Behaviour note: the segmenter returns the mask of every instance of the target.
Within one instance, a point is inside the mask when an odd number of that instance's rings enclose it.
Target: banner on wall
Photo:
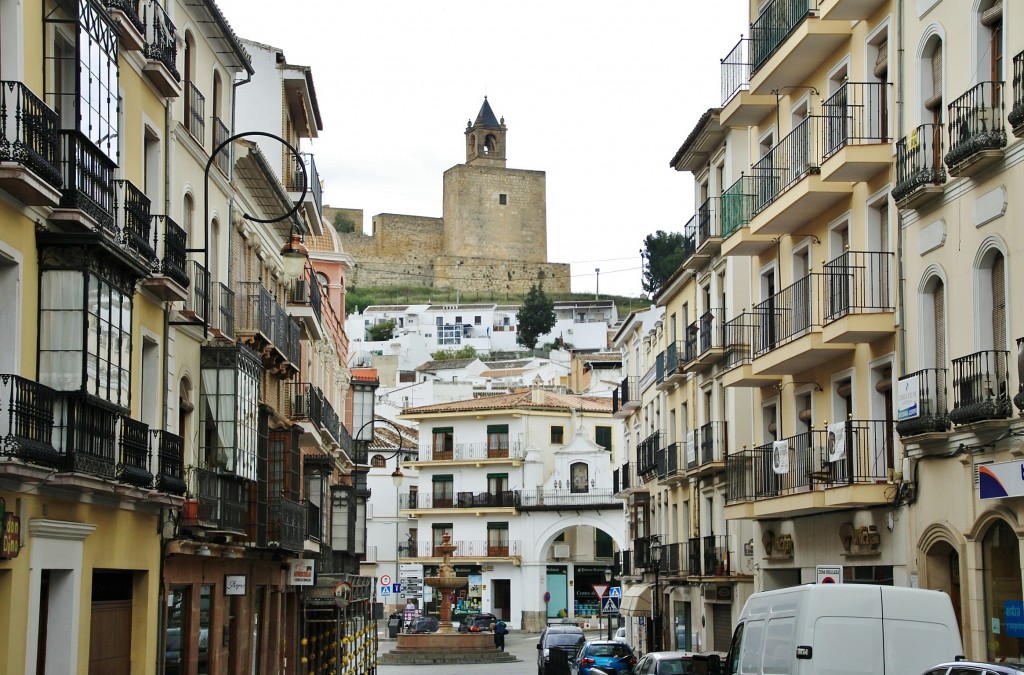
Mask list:
[[[782,440],[773,442],[772,455],[772,465],[774,473],[779,474],[784,474],[788,473],[790,469],[789,454],[790,450],[788,440]]]
[[[846,422],[835,422],[828,426],[827,442],[828,462],[836,462],[845,459],[846,455],[846,450],[845,446],[846,438]]]

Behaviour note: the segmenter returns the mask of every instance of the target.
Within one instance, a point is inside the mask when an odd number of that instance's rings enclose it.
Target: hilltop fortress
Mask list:
[[[349,287],[374,287],[412,285],[457,288],[463,291],[523,293],[539,281],[547,292],[568,292],[570,288],[570,265],[547,262],[546,179],[544,171],[506,168],[506,125],[495,117],[486,97],[475,120],[466,127],[466,161],[447,170],[443,177],[443,214],[441,218],[382,213],[373,217],[371,235],[363,234],[361,210],[340,210],[355,223],[355,232],[340,234],[343,249],[355,259],[357,265],[348,279]]]

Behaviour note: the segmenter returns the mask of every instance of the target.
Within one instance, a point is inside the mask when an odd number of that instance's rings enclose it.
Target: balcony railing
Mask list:
[[[1024,123],[1024,50],[1013,57],[1013,103],[1010,111],[1008,115],[1008,121],[1016,132]]]
[[[636,472],[634,463],[626,462],[621,465],[613,471],[613,493],[616,494],[635,486],[635,478]]]
[[[890,289],[893,267],[893,253],[883,252],[847,251],[824,265],[823,279],[825,286],[824,293],[826,302],[825,321],[830,322],[847,315],[871,312],[893,311],[893,294]]]
[[[309,305],[317,321],[322,323],[322,292],[319,286],[316,273],[312,268],[307,268],[302,277],[294,280],[290,287],[288,300],[290,304]]]
[[[149,487],[153,482],[153,475],[150,470],[151,462],[149,440],[149,429],[147,424],[121,416],[119,434],[119,459],[116,471],[117,476],[120,481],[141,487]]]
[[[187,233],[173,219],[165,215],[153,215],[153,229],[155,233],[155,250],[161,253],[158,269],[160,273],[186,288],[189,286],[189,275],[187,271]],[[158,239],[162,236],[162,242]]]
[[[495,508],[512,507],[516,506],[518,499],[518,492],[514,491],[502,491],[494,493],[488,492],[475,493],[469,492],[460,492],[456,494],[455,505],[458,508]]]
[[[626,376],[621,380],[619,388],[619,400],[620,406],[624,408],[628,405],[634,407],[638,406],[640,402],[639,395],[638,382],[636,376]]]
[[[754,352],[755,358],[775,349],[779,344],[788,342],[802,335],[813,327],[821,324],[813,297],[818,274],[812,272],[754,307],[753,314],[756,324],[753,331],[755,343]]]
[[[728,453],[727,446],[727,423],[723,421],[714,421],[703,424],[699,430],[699,459],[700,465],[723,462],[725,457]]]
[[[317,209],[317,214],[322,214],[323,206],[321,182],[314,159],[313,153],[302,153],[302,158],[306,169],[309,182],[309,191],[312,196]]]
[[[1008,371],[1009,352],[1001,350],[986,350],[952,360],[954,401],[949,417],[953,423],[959,425],[986,420],[1009,418],[1012,413]]]
[[[140,34],[144,34],[146,29],[145,24],[140,14],[140,0],[106,0],[107,7],[112,10],[120,10],[128,19]]]
[[[119,233],[124,247],[135,252],[138,256],[148,261],[153,261],[156,257],[153,238],[151,232],[150,200],[143,192],[129,181],[121,179],[114,181],[114,199],[115,231]]]
[[[158,61],[163,64],[176,81],[180,81],[180,75],[176,67],[176,30],[165,10],[157,0],[143,0],[142,13],[142,19],[145,25],[146,53],[147,58]]]
[[[756,73],[793,31],[817,6],[817,0],[773,0],[764,8],[751,26],[752,73]]]
[[[228,127],[220,117],[214,117],[213,119],[212,136],[213,134],[211,152],[215,150],[230,137],[231,133]],[[217,155],[215,159],[215,165],[226,175],[230,175],[231,147],[226,145]]]
[[[186,129],[196,140],[201,146],[204,145],[205,133],[205,98],[194,82],[188,81],[186,87],[185,106],[185,123]]]
[[[753,315],[744,312],[725,323],[723,327],[723,346],[724,350],[723,369],[730,370],[738,366],[750,363],[752,358],[753,328],[755,324]]]
[[[721,535],[709,535],[702,537],[703,557],[703,576],[728,576],[730,572],[729,537]]]
[[[874,144],[886,142],[888,138],[888,83],[846,82],[823,103],[820,130],[822,141],[823,155],[826,160],[845,146],[858,144]]]
[[[721,231],[719,217],[720,213],[715,204],[716,198],[710,197],[698,208],[696,216],[697,220],[697,230],[696,249],[700,249],[711,240],[721,238]]]
[[[184,495],[187,490],[184,472],[184,440],[181,436],[162,430],[154,430],[152,433],[155,439],[155,445],[157,449],[157,472],[155,485],[158,490],[177,495]]]
[[[485,441],[481,442],[456,443],[449,448],[441,446],[435,446],[430,443],[421,444],[419,448],[419,459],[427,461],[460,461],[490,459],[517,459],[523,457],[523,443],[520,437],[503,443],[491,444]]]
[[[32,171],[52,187],[60,189],[63,185],[61,172],[58,167],[58,151],[57,114],[20,81],[0,81],[0,161],[20,164]]]
[[[304,507],[301,503],[282,497],[274,497],[269,500],[267,519],[267,546],[272,547],[278,547],[292,551],[301,551],[304,547],[306,524],[306,516]]]
[[[941,124],[924,124],[919,126],[908,136],[897,142],[896,149],[896,182],[891,194],[898,203],[920,188],[929,185],[942,185],[946,180],[946,171],[942,159],[943,150],[942,129]]]
[[[682,228],[681,261],[686,262],[694,253],[696,249],[698,224],[698,219],[695,213]]]
[[[272,341],[274,345],[286,360],[297,367],[301,361],[301,330],[299,326],[279,303],[273,300],[274,331]]]
[[[741,228],[748,227],[757,201],[755,187],[752,177],[748,176],[741,176],[735,183],[724,191],[721,198],[720,213],[720,226],[723,239],[727,238]]]
[[[633,540],[633,562],[636,568],[640,570],[649,568],[653,569],[654,563],[650,552],[655,545],[660,545],[660,538],[657,534],[652,536],[638,537]]]
[[[754,213],[758,213],[768,207],[788,188],[806,176],[820,171],[821,158],[820,145],[815,142],[815,131],[819,122],[817,117],[808,117],[802,121],[753,165],[752,171],[755,190]]]
[[[246,334],[258,334],[263,336],[267,341],[271,341],[274,335],[273,310],[273,298],[269,290],[260,281],[239,281],[237,285],[235,314],[238,332]]]
[[[232,339],[234,335],[234,312],[235,306],[234,291],[221,282],[214,282],[212,288],[211,327],[217,329],[225,337]]]
[[[245,533],[249,499],[249,483],[231,476],[200,468],[196,468],[196,491],[198,506],[193,520],[186,520],[186,525],[237,533]]]
[[[749,89],[749,84],[751,71],[750,42],[749,38],[741,38],[725,58],[721,59],[721,107],[725,107],[730,100],[739,92]]]
[[[54,467],[58,465],[60,457],[52,442],[52,435],[54,424],[54,407],[56,392],[44,385],[14,374],[0,374],[0,456],[13,457],[28,462]]]
[[[455,550],[451,555],[456,558],[520,557],[522,549],[521,541],[517,540],[510,541],[506,540],[493,541],[481,540],[459,540],[450,542],[456,546]],[[425,558],[432,557],[441,557],[441,553],[434,548],[441,545],[440,541],[434,543],[427,541],[416,541],[415,557]]]
[[[896,430],[903,437],[932,432],[944,432],[949,430],[950,422],[947,401],[946,380],[947,370],[931,368],[917,371],[900,377],[901,390],[905,386],[916,393],[913,405],[904,407],[902,403],[897,415]]]
[[[1007,145],[1007,138],[1003,117],[1005,113],[1003,98],[1003,82],[979,82],[963,95],[948,105],[948,126],[949,150],[944,159],[947,166],[952,171],[960,164],[980,151],[1001,149]]]
[[[682,353],[680,341],[673,341],[668,344],[665,354],[664,361],[665,377],[669,378],[680,373],[680,370],[685,363],[685,361],[681,359]]]
[[[636,453],[637,459],[636,463],[638,472],[641,475],[654,472],[657,468],[656,457],[657,452],[665,441],[665,432],[659,430],[653,432],[638,444]]]
[[[191,261],[188,267],[189,273],[188,295],[185,304],[185,311],[191,313],[195,319],[205,322],[209,321],[210,297],[210,273],[197,261]]]
[[[114,479],[118,445],[119,414],[105,407],[101,407],[79,394],[58,393],[55,399],[53,435],[55,447],[61,456],[61,466],[64,470],[90,474],[109,479]]]
[[[59,151],[63,189],[60,205],[66,208],[79,209],[96,221],[109,235],[116,238],[114,229],[113,206],[114,181],[113,174],[116,167],[113,161],[100,151],[80,132],[73,130],[60,130],[60,151]]]
[[[704,354],[713,349],[721,349],[723,346],[723,326],[724,310],[721,308],[710,308],[701,316],[697,323],[699,328],[698,333],[699,337],[698,346],[698,356]]]

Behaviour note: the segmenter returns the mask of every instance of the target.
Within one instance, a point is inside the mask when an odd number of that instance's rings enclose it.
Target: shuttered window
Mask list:
[[[944,298],[944,286],[941,282],[937,282],[933,295],[933,310],[935,323],[934,327],[935,345],[935,367],[941,369],[946,367],[946,350],[944,329],[945,323]]]
[[[942,45],[940,41],[936,46],[931,58],[931,73],[932,95],[925,100],[925,105],[928,109],[937,110],[941,115],[942,93]]]
[[[1006,312],[1005,289],[1005,259],[1001,254],[997,254],[993,261],[991,273],[992,308],[993,349],[1000,351],[1006,350]]]

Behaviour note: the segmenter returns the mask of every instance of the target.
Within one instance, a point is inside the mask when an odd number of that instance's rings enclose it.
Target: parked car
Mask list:
[[[1024,675],[1024,664],[1003,662],[999,663],[966,661],[954,661],[940,664],[929,669],[924,675]]]
[[[493,614],[489,613],[479,613],[475,614],[467,614],[465,618],[459,625],[458,632],[491,632],[490,626],[498,621],[497,617]]]
[[[560,665],[552,665],[552,660],[569,662],[577,651],[586,641],[583,631],[578,625],[566,623],[564,624],[550,624],[544,628],[537,643],[538,657],[538,675],[553,675],[557,672],[564,674],[565,670],[559,670]]]
[[[619,642],[628,643],[626,635],[626,627],[621,625],[616,631],[613,638],[614,640]]]
[[[414,619],[410,628],[409,632],[414,633],[432,633],[437,631],[439,627],[439,622],[437,618],[430,616],[424,616]]]
[[[570,662],[570,675],[594,675],[599,667],[603,673],[616,673],[623,675],[630,673],[637,662],[636,657],[631,647],[623,642],[603,640],[591,640],[584,643]]]
[[[634,675],[664,675],[668,674],[675,675],[690,674],[698,671],[694,668],[693,654],[685,651],[663,651],[659,652],[651,652],[643,656],[636,665],[633,671]]]

